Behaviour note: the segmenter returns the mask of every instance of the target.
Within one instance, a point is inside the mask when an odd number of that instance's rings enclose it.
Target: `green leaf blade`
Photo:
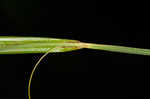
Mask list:
[[[35,53],[45,53],[50,50],[56,47],[60,47],[58,49],[53,51],[54,52],[61,52],[72,51],[77,49],[81,49],[80,48],[78,44],[80,42],[76,40],[62,39],[50,38],[34,37],[6,37],[0,36],[0,54],[18,54]]]
[[[98,44],[88,44],[88,48],[100,50],[110,51],[115,52],[126,53],[130,54],[145,55],[149,55],[150,57],[150,49],[136,48],[132,47],[128,47],[122,46],[112,45]]]

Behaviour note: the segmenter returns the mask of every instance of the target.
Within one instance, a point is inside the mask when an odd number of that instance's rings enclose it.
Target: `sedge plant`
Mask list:
[[[42,60],[47,54],[57,52],[64,52],[76,50],[84,48],[100,50],[110,51],[115,52],[125,53],[132,54],[142,55],[146,55],[150,56],[150,49],[146,49],[140,48],[129,47],[113,45],[99,44],[89,43],[81,42],[77,40],[62,39],[56,38],[37,37],[22,37],[4,36],[0,36],[0,54],[21,54],[38,53],[45,53],[38,61],[35,65],[31,73],[28,84],[28,98],[31,99],[31,84],[32,78],[37,67]]]

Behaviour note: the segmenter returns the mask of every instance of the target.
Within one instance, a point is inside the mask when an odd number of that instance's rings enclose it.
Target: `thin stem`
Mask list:
[[[44,58],[46,56],[55,48],[51,49],[42,56],[35,65],[32,71],[29,79],[28,88],[28,98],[31,99],[31,84],[34,73],[36,69],[39,64]]]

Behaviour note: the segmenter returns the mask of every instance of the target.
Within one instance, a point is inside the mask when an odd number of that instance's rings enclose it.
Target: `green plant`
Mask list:
[[[35,71],[38,65],[41,61],[48,53],[59,52],[64,52],[71,51],[84,48],[95,49],[99,50],[103,50],[115,52],[118,52],[132,54],[145,55],[149,55],[150,57],[150,49],[146,49],[138,48],[129,47],[113,45],[98,44],[88,43],[81,42],[77,40],[61,39],[52,38],[36,37],[16,37],[4,36],[0,36],[0,54],[20,54],[37,53],[45,53],[39,60],[34,67],[31,73],[29,81],[28,90],[28,95],[29,99],[31,99],[30,90],[32,78]]]

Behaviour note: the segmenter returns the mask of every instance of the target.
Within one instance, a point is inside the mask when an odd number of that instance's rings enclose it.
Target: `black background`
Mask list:
[[[148,6],[144,5],[124,2],[87,2],[76,1],[72,2],[66,1],[53,2],[38,0],[0,0],[0,35],[21,36],[33,36],[62,38],[75,39],[85,42],[109,44],[128,46],[143,48],[150,48],[149,43],[149,17],[147,12]],[[63,53],[57,53],[49,54],[41,63],[37,70],[32,83],[32,98],[38,99],[55,97],[56,98],[92,98],[97,97],[104,98],[120,98],[122,99],[145,98],[148,92],[149,68],[149,56],[136,55],[119,53],[86,49],[85,49]],[[29,76],[34,65],[43,54],[26,54],[24,55],[0,55],[0,88],[1,90],[0,97],[4,97],[3,99],[11,98],[22,99],[27,99],[27,87]]]

